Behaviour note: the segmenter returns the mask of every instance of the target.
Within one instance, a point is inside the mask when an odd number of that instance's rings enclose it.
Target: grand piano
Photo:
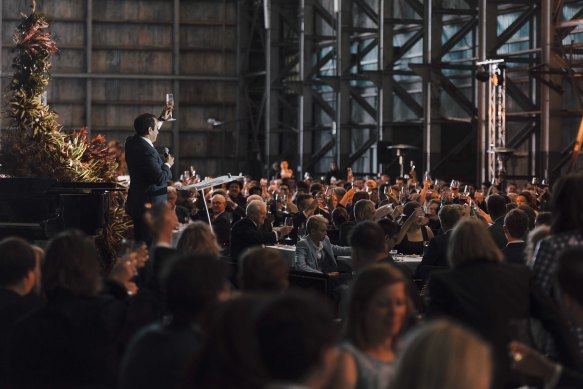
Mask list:
[[[44,240],[49,239],[59,232],[69,228],[79,229],[90,235],[97,235],[99,230],[109,223],[110,193],[119,189],[115,183],[61,183],[51,178],[20,177],[16,178],[0,178],[0,238],[8,236],[19,236],[31,240]]]

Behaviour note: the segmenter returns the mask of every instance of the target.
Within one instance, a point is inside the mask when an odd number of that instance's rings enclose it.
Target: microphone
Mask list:
[[[168,147],[164,147],[164,157],[167,158],[168,158],[169,154],[169,149]]]

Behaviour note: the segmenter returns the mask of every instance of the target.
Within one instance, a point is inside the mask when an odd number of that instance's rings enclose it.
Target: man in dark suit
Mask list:
[[[442,229],[446,233],[438,235],[431,240],[421,262],[416,271],[416,276],[423,279],[426,283],[430,271],[448,269],[447,253],[449,241],[451,235],[451,231],[461,218],[463,210],[463,206],[455,204],[442,206],[438,214]]]
[[[275,227],[273,232],[262,232],[257,228],[263,224],[267,215],[267,208],[265,203],[259,200],[255,200],[248,205],[246,211],[246,217],[233,224],[231,232],[230,249],[230,254],[233,260],[237,261],[240,256],[247,248],[264,244],[267,245],[275,243],[290,232],[292,228],[291,226]]]
[[[525,265],[524,251],[526,244],[524,239],[527,233],[528,233],[529,221],[527,214],[523,211],[519,209],[513,209],[505,216],[504,223],[504,230],[508,243],[502,251],[507,262],[512,263]]]
[[[293,218],[293,228],[292,232],[290,236],[294,244],[306,234],[305,228],[307,220],[310,216],[314,215],[318,207],[316,202],[312,195],[308,194],[299,194],[297,197],[297,202],[298,212]],[[300,229],[303,229],[302,233],[300,233]]]
[[[0,241],[0,387],[7,387],[5,380],[8,372],[8,350],[13,326],[19,319],[42,305],[42,299],[33,292],[38,280],[40,261],[36,257],[32,247],[25,241],[19,238],[12,237]]]
[[[151,256],[151,260],[147,263],[145,279],[148,287],[157,298],[161,300],[161,291],[160,287],[162,270],[168,261],[178,253],[173,246],[173,233],[176,227],[179,223],[176,214],[172,208],[171,204],[158,204],[153,210],[152,215],[152,219],[154,235],[154,242],[150,248]]]
[[[239,181],[233,181],[228,184],[228,194],[225,198],[228,206],[226,211],[231,213],[233,217],[232,221],[235,222],[240,220],[245,217],[245,212],[247,204],[247,200],[241,191],[242,191],[243,187],[243,183]]]
[[[151,114],[143,114],[137,117],[134,122],[135,135],[128,137],[125,144],[125,155],[130,177],[130,185],[126,208],[134,223],[134,234],[135,240],[144,241],[149,245],[151,241],[151,237],[147,223],[144,218],[147,202],[153,206],[167,201],[167,183],[172,177],[171,168],[174,162],[174,157],[166,153],[163,160],[154,147],[159,131],[164,119],[170,115],[170,110],[166,108],[159,119]]]
[[[211,222],[213,230],[217,238],[218,243],[222,247],[224,251],[228,251],[230,245],[231,215],[225,212],[226,208],[226,200],[224,196],[217,194],[211,198],[211,210],[212,208]]]
[[[507,242],[503,227],[504,223],[504,217],[506,214],[506,202],[503,196],[497,194],[493,194],[487,198],[487,202],[488,212],[493,222],[493,224],[489,226],[488,230],[497,246],[501,251],[506,246]]]

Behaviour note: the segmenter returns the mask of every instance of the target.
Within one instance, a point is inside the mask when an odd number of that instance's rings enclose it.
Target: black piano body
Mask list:
[[[0,238],[8,236],[19,236],[29,240],[43,240],[50,239],[59,232],[71,228],[76,228],[90,235],[97,235],[100,229],[109,224],[110,191],[119,190],[115,183],[83,183],[77,182],[61,183],[51,178],[19,177],[17,178],[0,178]]]

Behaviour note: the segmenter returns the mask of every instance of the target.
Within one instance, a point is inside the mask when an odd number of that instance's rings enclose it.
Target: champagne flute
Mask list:
[[[167,95],[166,93],[166,108],[170,109],[170,117],[165,121],[175,121],[176,119],[172,117],[172,112],[174,105],[174,98],[172,93],[168,93]]]

